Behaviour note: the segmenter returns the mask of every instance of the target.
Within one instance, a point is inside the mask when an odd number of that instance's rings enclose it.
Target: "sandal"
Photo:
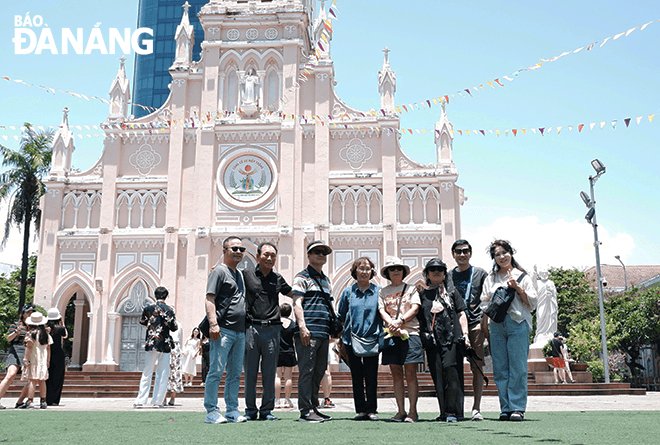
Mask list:
[[[408,417],[406,413],[401,414],[397,413],[396,415],[391,418],[390,417],[390,421],[395,422],[404,422]]]
[[[406,416],[404,420],[405,423],[415,423],[419,420],[418,416],[413,417],[409,416]]]

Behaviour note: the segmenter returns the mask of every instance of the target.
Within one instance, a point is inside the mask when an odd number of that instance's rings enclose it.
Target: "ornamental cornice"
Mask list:
[[[334,139],[354,138],[377,137],[381,137],[381,131],[377,129],[372,128],[364,129],[356,130],[358,129],[336,129],[330,128],[330,136]],[[340,122],[336,125],[342,125]]]
[[[279,130],[271,130],[267,131],[216,131],[216,140],[226,142],[231,140],[232,141],[266,140],[279,140],[281,133]]]

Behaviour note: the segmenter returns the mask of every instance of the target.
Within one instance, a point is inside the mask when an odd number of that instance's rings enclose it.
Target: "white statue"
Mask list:
[[[538,296],[536,314],[536,318],[537,326],[534,344],[538,344],[542,347],[553,337],[553,333],[557,331],[557,325],[558,307],[556,286],[553,281],[549,279],[549,271],[547,266],[542,266],[538,272]]]
[[[246,73],[241,79],[241,106],[258,106],[259,88],[260,84],[259,79],[254,68],[250,68]]]

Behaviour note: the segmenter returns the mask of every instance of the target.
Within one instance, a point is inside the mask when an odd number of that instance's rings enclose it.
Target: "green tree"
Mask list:
[[[584,319],[590,319],[598,316],[599,312],[597,298],[595,292],[591,289],[585,273],[574,269],[566,269],[561,268],[550,270],[550,279],[554,281],[557,290],[558,310],[558,330],[564,333],[568,332],[573,324],[575,324]]]
[[[617,320],[616,333],[618,347],[627,354],[626,363],[633,377],[638,376],[640,368],[644,367],[637,362],[642,348],[650,345],[657,348],[660,338],[660,289],[656,288],[642,290],[638,288],[634,288],[630,291],[611,296],[607,306],[611,319]]]
[[[41,179],[50,169],[52,154],[51,146],[53,138],[53,131],[38,132],[27,122],[22,137],[19,150],[13,150],[4,146],[0,145],[0,153],[3,159],[2,166],[8,169],[0,174],[0,200],[8,200],[8,213],[5,223],[3,239],[0,243],[0,248],[4,248],[8,239],[11,228],[15,225],[23,230],[23,247],[18,308],[25,304],[28,278],[28,265],[30,230],[30,225],[34,223],[35,235],[39,233],[41,214],[40,199],[45,193],[45,186]]]
[[[0,275],[0,350],[7,350],[8,344],[6,338],[6,334],[10,325],[18,319],[20,286],[19,286],[21,271],[18,269],[9,274]],[[32,255],[29,259],[27,286],[26,293],[26,302],[31,303],[33,300],[37,257]]]

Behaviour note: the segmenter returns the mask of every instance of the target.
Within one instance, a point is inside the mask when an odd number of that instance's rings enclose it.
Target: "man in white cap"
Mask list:
[[[292,288],[293,306],[299,330],[295,338],[295,344],[298,361],[299,372],[298,387],[298,404],[300,412],[299,421],[314,423],[332,420],[330,416],[318,412],[318,398],[320,383],[326,371],[330,331],[330,324],[332,297],[332,288],[330,280],[322,270],[332,249],[322,241],[312,241],[307,248],[309,266],[294,277]]]

